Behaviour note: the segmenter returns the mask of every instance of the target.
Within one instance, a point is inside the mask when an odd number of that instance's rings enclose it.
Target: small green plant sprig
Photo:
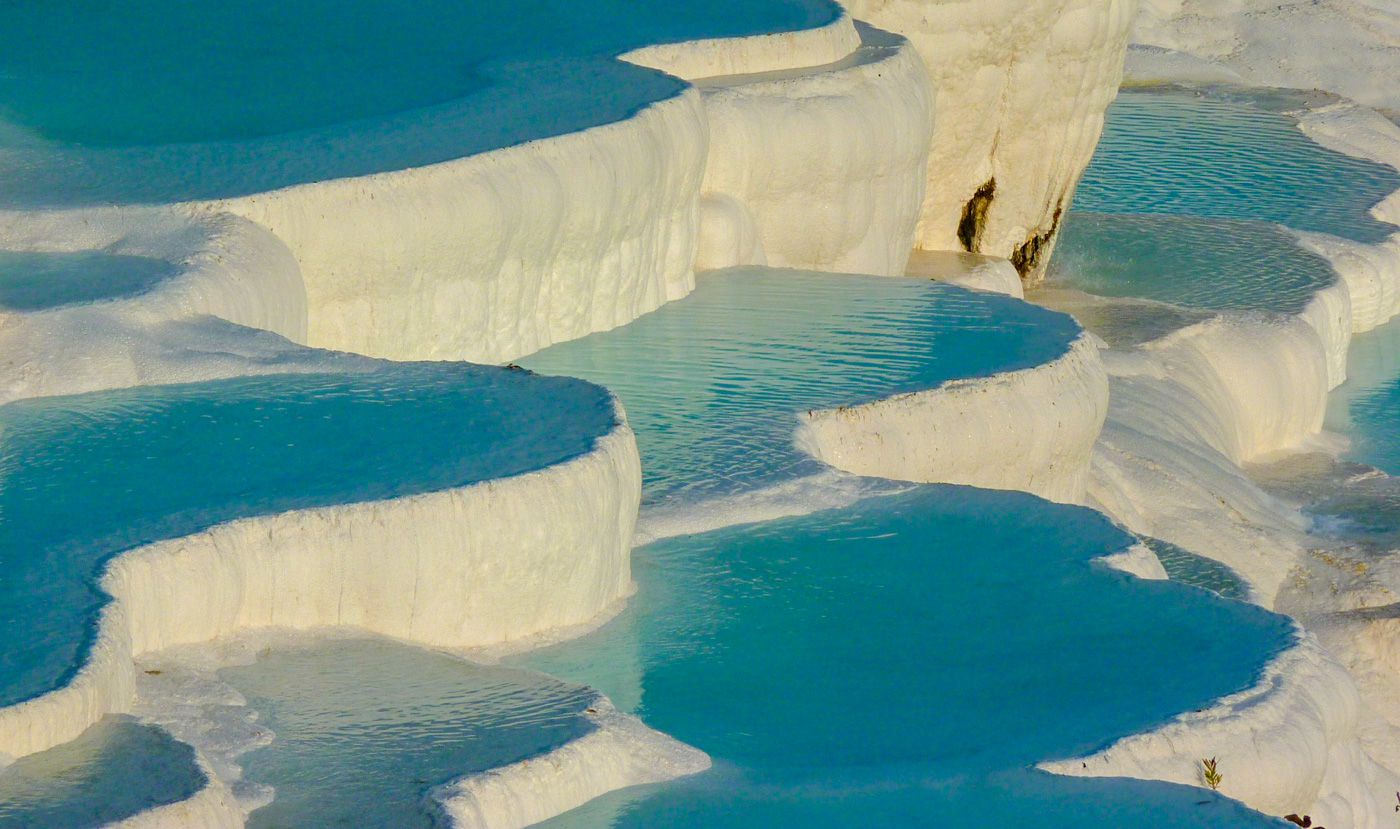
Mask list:
[[[1202,767],[1202,774],[1204,781],[1209,788],[1214,791],[1218,790],[1223,780],[1223,776],[1218,768],[1217,759],[1213,757],[1209,759],[1202,759],[1201,763]]]

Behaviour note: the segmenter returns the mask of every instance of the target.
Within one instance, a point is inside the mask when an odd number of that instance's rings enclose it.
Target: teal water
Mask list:
[[[1373,330],[1355,336],[1348,356],[1347,379],[1330,397],[1324,428],[1348,437],[1349,445],[1339,459],[1303,465],[1301,469],[1287,468],[1269,470],[1269,486],[1303,505],[1315,521],[1315,532],[1354,545],[1381,559],[1400,551],[1400,319]]]
[[[1077,826],[1251,826],[1269,822],[1202,791],[1169,786],[1059,780],[1030,770],[1038,760],[1078,755],[1253,683],[1264,660],[1291,642],[1290,625],[1281,617],[1169,582],[1144,582],[1089,564],[1091,558],[1121,550],[1132,540],[1094,512],[1047,503],[1023,494],[930,486],[833,511],[657,542],[635,553],[639,593],[624,615],[594,636],[525,659],[530,666],[608,691],[612,683],[637,681],[611,666],[640,663],[640,714],[649,724],[712,753],[715,771],[647,792],[618,796],[553,822],[550,826],[1039,825],[1049,820]]]
[[[1225,598],[1247,601],[1249,597],[1248,587],[1241,577],[1229,567],[1219,562],[1190,552],[1176,545],[1154,538],[1142,538],[1143,543],[1153,551],[1171,580],[1207,590]]]
[[[593,690],[517,669],[474,665],[457,658],[387,641],[370,639],[325,641],[273,649],[252,665],[222,670],[219,677],[236,688],[276,736],[270,744],[240,757],[246,781],[275,788],[275,800],[250,814],[248,826],[255,828],[327,826],[400,829],[448,825],[447,818],[431,795],[433,788],[472,772],[483,771],[531,758],[591,732],[595,728],[584,714],[599,699]]]
[[[714,771],[665,786],[611,796],[551,822],[552,826],[1024,825],[1051,820],[1082,826],[1265,826],[1260,816],[1198,790],[1163,785],[1057,779],[1032,770],[1036,762],[1084,753],[1252,684],[1267,661],[1292,641],[1283,618],[1174,583],[1143,583],[1089,563],[1134,542],[1099,514],[1014,493],[925,485],[816,514],[662,540],[633,553],[640,591],[623,615],[593,636],[523,658],[521,664],[598,688],[632,707],[650,724],[713,755]],[[648,471],[648,504],[741,491],[813,471],[791,445],[797,410],[864,400],[1052,359],[1078,331],[1069,319],[1013,300],[926,282],[745,269],[702,276],[695,294],[629,326],[551,349],[528,362],[539,370],[575,373],[612,386],[627,407]]]
[[[1335,282],[1329,263],[1300,247],[1289,230],[1317,231],[1368,242],[1384,239],[1397,229],[1370,216],[1372,206],[1400,187],[1400,174],[1389,167],[1332,152],[1307,139],[1288,112],[1307,103],[1302,93],[1155,87],[1124,90],[1109,110],[1104,136],[1079,188],[1049,270],[1049,288],[1067,287],[1101,297],[1148,300],[1161,306],[1118,304],[1076,307],[1047,296],[1047,301],[1080,314],[1087,325],[1116,344],[1131,345],[1197,321],[1174,311],[1299,313],[1319,289]]]
[[[406,364],[365,374],[272,376],[28,400],[0,408],[0,705],[13,704],[63,685],[85,660],[99,612],[108,599],[96,586],[104,564],[122,551],[158,540],[183,536],[231,519],[326,505],[373,500],[443,489],[534,470],[582,454],[616,422],[610,395],[578,380],[542,378],[523,372],[458,364]]]
[[[1377,468],[1393,476],[1400,476],[1400,319],[1374,330],[1355,336],[1348,357],[1348,380],[1331,395],[1326,427],[1350,435],[1352,444],[1345,457]]]
[[[929,280],[828,274],[760,268],[742,268],[700,275],[695,293],[621,328],[552,347],[522,361],[527,367],[548,374],[575,375],[610,388],[622,398],[644,458],[644,495],[649,502],[730,494],[810,474],[825,468],[795,447],[792,437],[800,412],[861,403],[905,392],[933,388],[949,380],[1031,367],[1061,356],[1080,331],[1069,317],[1000,296],[972,292]]]
[[[1373,243],[1389,236],[1395,228],[1368,215],[1371,207],[1400,187],[1400,173],[1389,167],[1327,150],[1307,139],[1287,112],[1301,108],[1308,100],[1302,93],[1158,88],[1124,89],[1109,111],[1103,137],[1076,193],[1074,210],[1104,214],[1184,215],[1205,218],[1256,220]]]
[[[21,759],[0,771],[0,827],[7,829],[94,829],[132,816],[148,809],[186,800],[204,787],[207,779],[198,766],[192,748],[173,739],[161,729],[139,724],[125,717],[107,717],[69,743]]]
[[[92,252],[60,253],[15,252],[0,250],[0,309],[26,312],[46,310],[70,305],[97,302],[145,293],[176,272],[176,268],[168,262],[144,257],[115,255]]]
[[[704,3],[652,4],[617,0],[468,3],[440,0],[399,3],[386,0],[194,3],[187,0],[55,0],[43,3],[0,3],[0,151],[0,202],[14,204],[153,202],[237,195],[312,181],[418,166],[620,120],[682,90],[677,79],[614,60],[622,51],[657,43],[797,30],[825,25],[840,12],[831,0],[712,0]]]
[[[1307,101],[1301,93],[1217,89],[1197,90],[1152,88],[1125,91],[1110,110],[1104,138],[1085,177],[1050,269],[1053,283],[1105,297],[1142,297],[1187,310],[1298,312],[1316,289],[1333,280],[1328,263],[1292,243],[1285,227],[1374,242],[1397,230],[1369,216],[1371,206],[1400,187],[1400,174],[1388,167],[1344,156],[1313,144],[1286,113]],[[1400,474],[1400,324],[1393,323],[1355,337],[1348,355],[1348,380],[1330,396],[1326,428],[1349,437],[1351,445],[1339,464],[1303,462],[1265,472],[1267,487],[1307,506],[1319,533],[1382,551],[1400,544],[1400,489],[1389,475]],[[1139,307],[1084,307],[1082,318],[1094,331],[1143,330]],[[1178,328],[1193,319],[1167,320]]]
[[[1211,311],[1265,311],[1289,315],[1301,312],[1320,289],[1332,285],[1336,278],[1327,260],[1299,248],[1294,236],[1279,226],[1257,221],[1165,215],[1105,215],[1074,210],[1068,215],[1048,278],[1097,296],[1147,299],[1184,308]]]

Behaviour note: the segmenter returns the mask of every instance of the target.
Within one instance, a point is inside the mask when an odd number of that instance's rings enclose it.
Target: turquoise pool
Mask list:
[[[0,311],[32,312],[140,295],[152,289],[177,272],[176,267],[168,262],[151,258],[90,252],[62,253],[15,252],[0,250]]]
[[[1110,110],[1103,138],[1081,184],[1049,270],[1049,288],[1066,287],[1103,297],[1153,301],[1164,306],[1110,305],[1083,309],[1085,323],[1106,333],[1112,343],[1130,344],[1194,322],[1199,318],[1169,311],[1296,313],[1336,278],[1327,261],[1301,248],[1290,230],[1315,231],[1371,243],[1388,237],[1396,228],[1371,217],[1369,209],[1400,186],[1400,174],[1389,167],[1329,151],[1305,137],[1289,113],[1308,102],[1302,93],[1157,87],[1124,90]]]
[[[7,829],[87,829],[122,820],[149,809],[186,800],[205,786],[206,778],[196,762],[194,750],[155,726],[141,725],[126,717],[108,717],[69,743],[21,759],[0,771],[0,827]]]
[[[949,380],[1027,368],[1060,357],[1080,331],[1071,318],[1001,296],[971,292],[931,280],[828,274],[761,268],[742,268],[701,274],[695,292],[624,327],[549,348],[521,362],[542,373],[578,376],[612,389],[623,401],[644,457],[644,497],[650,502],[671,499],[693,500],[751,490],[825,469],[795,446],[792,439],[801,412],[861,403],[905,392],[933,388]]]
[[[1125,89],[1110,108],[1103,138],[1075,196],[1074,210],[1092,213],[1170,215],[1271,222],[1298,230],[1322,232],[1370,243],[1387,238],[1395,228],[1370,216],[1370,208],[1400,187],[1400,173],[1389,167],[1324,149],[1306,137],[1287,113],[1300,109],[1309,99],[1303,94],[1271,90],[1153,88]]]
[[[617,121],[684,88],[675,78],[614,60],[623,51],[658,43],[800,30],[830,23],[840,12],[832,0],[723,0],[663,5],[607,0],[524,0],[512,3],[413,2],[236,0],[214,4],[167,0],[143,0],[115,5],[99,0],[56,0],[0,5],[0,203],[11,205],[176,201],[238,195],[313,181],[414,167]]]
[[[627,699],[648,723],[712,754],[714,771],[646,792],[617,794],[556,820],[555,826],[917,825],[931,823],[1019,825],[1048,818],[1084,825],[1265,825],[1267,821],[1216,797],[1167,785],[1059,780],[1032,770],[1036,762],[1088,752],[1254,682],[1262,666],[1292,640],[1285,619],[1178,584],[1141,582],[1089,563],[1134,541],[1096,513],[1013,493],[925,485],[815,514],[663,540],[637,550],[634,569],[641,589],[624,615],[595,635],[523,659],[520,663]],[[696,503],[813,471],[790,444],[797,410],[862,400],[1041,362],[1060,354],[1079,330],[1068,318],[1010,299],[912,279],[880,279],[745,269],[702,276],[697,293],[627,327],[548,350],[529,362],[535,369],[579,374],[615,388],[637,430],[653,508],[676,496]],[[1226,642],[1207,634],[1211,628],[1239,631]]]
[[[1348,380],[1334,392],[1329,402],[1327,427],[1350,435],[1353,443],[1346,457],[1375,467],[1393,476],[1400,476],[1400,319],[1372,331],[1357,335],[1348,356]]]
[[[538,469],[582,454],[616,424],[611,396],[604,390],[578,380],[542,378],[503,369],[444,363],[403,365],[362,374],[274,376],[28,400],[0,407],[0,588],[0,706],[23,701],[63,685],[85,661],[99,611],[108,600],[96,586],[104,564],[120,552],[158,540],[183,536],[223,521],[302,508],[381,499],[443,489]]]
[[[1170,582],[1145,583],[1089,563],[1091,558],[1121,550],[1130,540],[1095,512],[1053,505],[1022,494],[934,486],[867,500],[849,508],[663,541],[636,551],[640,592],[624,616],[594,636],[526,659],[524,664],[605,690],[637,680],[610,667],[640,662],[640,714],[649,724],[713,754],[713,772],[646,792],[619,795],[550,824],[555,826],[1020,825],[1055,819],[1079,826],[1249,826],[1269,822],[1198,790],[1170,786],[1056,779],[1030,769],[1039,760],[1077,755],[1252,683],[1265,660],[1292,640],[1283,618]]]
[[[1318,291],[1333,284],[1336,278],[1328,261],[1299,247],[1295,237],[1282,227],[1261,221],[1164,215],[1118,215],[1075,211],[1070,212],[1048,277],[1096,296],[1144,299],[1189,309],[1208,311],[1263,311],[1284,314],[1301,313]]]

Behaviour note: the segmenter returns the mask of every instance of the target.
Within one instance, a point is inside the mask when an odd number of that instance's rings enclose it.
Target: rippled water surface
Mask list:
[[[1074,209],[1101,214],[1160,214],[1272,222],[1299,230],[1324,232],[1361,241],[1376,242],[1390,235],[1394,228],[1369,216],[1370,208],[1400,187],[1400,173],[1389,167],[1327,150],[1306,137],[1287,113],[1300,109],[1308,100],[1299,93],[1150,88],[1124,90],[1110,109],[1103,138],[1077,192]]]
[[[975,293],[925,279],[839,275],[760,268],[742,268],[700,275],[695,293],[621,328],[552,347],[521,362],[538,371],[582,377],[614,390],[622,398],[643,453],[646,490],[650,500],[681,494],[692,497],[728,494],[815,472],[823,468],[792,443],[800,412],[856,404],[904,392],[932,388],[949,380],[1031,367],[1061,356],[1080,330],[1070,318],[1004,297]]]
[[[1337,278],[1326,260],[1299,247],[1294,236],[1282,227],[1259,221],[1162,215],[1109,215],[1075,211],[1069,215],[1049,275],[1050,279],[1098,296],[1144,299],[1190,309],[1208,311],[1263,311],[1292,314],[1300,313],[1319,290],[1333,284]]]
[[[536,756],[594,730],[584,711],[597,702],[597,692],[526,671],[474,665],[449,656],[381,640],[335,640],[274,649],[252,665],[222,670],[221,677],[241,692],[275,737],[271,743],[240,758],[247,781],[277,789],[272,803],[251,813],[248,826],[260,829],[279,827],[348,826],[391,829],[447,825],[446,817],[431,795],[432,789],[472,772],[483,771]]]
[[[624,615],[596,635],[527,659],[535,667],[602,688],[636,682],[615,666],[640,664],[639,712],[649,724],[713,754],[716,770],[651,792],[615,797],[554,822],[551,826],[666,826],[1035,825],[1048,821],[1077,826],[1250,826],[1267,822],[1199,791],[1170,786],[1056,779],[1030,770],[1036,761],[1076,755],[1252,684],[1264,662],[1291,641],[1290,625],[1281,617],[1169,582],[1142,582],[1088,563],[1090,558],[1118,551],[1133,541],[1094,512],[1045,503],[1028,495],[949,487],[921,487],[909,493],[868,499],[848,508],[655,543],[635,553],[640,592]]]
[[[1253,826],[1262,819],[1217,798],[1167,785],[1055,779],[1032,770],[1035,762],[1083,753],[1253,683],[1263,665],[1292,639],[1283,618],[1172,583],[1143,583],[1088,563],[1135,542],[1095,513],[1015,493],[925,486],[814,514],[659,541],[634,553],[640,591],[623,616],[595,635],[525,659],[525,664],[600,688],[653,725],[712,754],[715,771],[642,793],[614,795],[559,819],[552,826],[673,826],[1028,825],[1049,819],[1084,826]],[[548,350],[528,362],[537,369],[579,374],[615,387],[636,427],[653,503],[677,493],[694,500],[805,474],[814,465],[793,448],[794,410],[851,403],[1044,362],[1060,354],[1078,330],[1068,318],[1008,299],[925,282],[744,269],[702,276],[697,293],[625,328]],[[1205,632],[1214,625],[1240,632],[1226,642]]]
[[[71,742],[21,759],[0,771],[0,827],[11,829],[94,829],[152,808],[185,800],[204,787],[206,779],[195,758],[194,750],[155,727],[142,725],[123,717],[107,717]]]

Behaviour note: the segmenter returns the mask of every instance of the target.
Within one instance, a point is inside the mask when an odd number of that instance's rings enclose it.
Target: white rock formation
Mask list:
[[[861,40],[850,15],[842,14],[827,25],[803,30],[742,37],[708,39],[647,46],[624,53],[621,60],[691,80],[716,76],[772,72],[820,66],[843,60],[860,46]]]
[[[1202,786],[1200,759],[1215,757],[1225,777],[1223,792],[1268,815],[1309,814],[1322,826],[1380,826],[1392,817],[1389,793],[1400,787],[1400,778],[1377,765],[1360,749],[1357,732],[1360,702],[1349,674],[1319,647],[1315,639],[1299,631],[1299,643],[1273,662],[1255,687],[1223,699],[1204,710],[1181,715],[1169,724],[1145,734],[1129,737],[1092,756],[1044,764],[1049,771],[1080,776],[1125,776]]]
[[[1242,464],[1316,441],[1328,393],[1343,380],[1352,333],[1376,326],[1400,311],[1400,246],[1395,235],[1372,246],[1316,234],[1300,234],[1300,243],[1331,261],[1339,277],[1296,316],[1234,315],[1201,323],[1135,349],[1105,352],[1111,390],[1109,414],[1093,460],[1089,501],[1134,531],[1158,537],[1228,564],[1248,583],[1253,600],[1300,617],[1310,630],[1272,664],[1255,687],[1145,734],[1130,737],[1091,757],[1046,765],[1065,774],[1141,777],[1201,785],[1199,759],[1217,756],[1227,781],[1222,791],[1267,814],[1305,813],[1326,827],[1381,827],[1393,819],[1394,793],[1400,790],[1400,755],[1391,748],[1400,733],[1399,687],[1381,654],[1392,640],[1395,623],[1382,605],[1395,601],[1397,582],[1363,562],[1310,549],[1307,521],[1297,508],[1269,496],[1245,473]],[[1400,127],[1346,102],[1300,114],[1300,128],[1327,146],[1400,167]],[[1398,200],[1393,195],[1372,211],[1379,220],[1395,222]]]
[[[0,710],[0,744],[10,756],[22,756],[71,740],[104,714],[129,711],[134,695],[134,658],[176,645],[209,640],[248,628],[347,626],[426,645],[458,648],[494,645],[586,622],[606,612],[630,593],[630,546],[640,493],[640,466],[632,431],[621,423],[584,456],[534,472],[445,491],[380,501],[301,510],[221,524],[194,535],[155,543],[118,556],[109,567],[100,585],[113,599],[104,609],[86,662],[65,687]]]
[[[434,794],[458,829],[521,829],[577,807],[602,794],[625,787],[665,781],[707,770],[711,762],[705,754],[646,727],[636,718],[620,713],[603,701],[589,715],[597,730],[544,755],[461,779],[438,789]]]
[[[1109,385],[1095,345],[1082,333],[1063,356],[1037,367],[982,378],[950,381],[936,388],[856,406],[807,413],[798,440],[815,457],[836,468],[859,474],[913,481],[960,484],[998,489],[1020,489],[1054,501],[1076,503],[1084,500],[1091,456],[1109,405]]]
[[[72,253],[97,250],[112,255],[144,257],[169,264],[169,275],[144,289],[106,299],[27,311],[0,309],[0,403],[22,398],[76,393],[145,384],[186,382],[262,373],[368,368],[373,361],[309,351],[288,341],[306,338],[306,297],[296,263],[281,242],[259,226],[228,214],[192,217],[172,209],[99,209],[95,210],[0,213],[0,250],[30,253]]]
[[[914,243],[914,231],[924,194],[924,175],[934,120],[932,97],[922,63],[907,40],[858,23],[861,47],[839,62],[812,68],[708,78],[700,81],[711,138],[702,187],[706,200],[702,211],[700,264],[707,268],[754,263],[884,275],[901,274]]]
[[[1197,73],[1203,64],[1219,67],[1248,85],[1327,90],[1400,115],[1400,89],[1394,81],[1395,66],[1400,65],[1400,7],[1387,0],[1148,0],[1142,0],[1132,42],[1188,55],[1202,61],[1193,65],[1149,51],[1134,54],[1135,74],[1142,80],[1199,79],[1180,75]]]
[[[706,122],[699,94],[689,91],[651,105],[626,120],[429,166],[367,176],[321,181],[201,206],[203,210],[235,212],[269,229],[294,255],[302,273],[308,305],[307,344],[395,359],[461,359],[500,363],[557,342],[620,325],[692,290],[699,188],[706,151]]]
[[[932,279],[971,289],[1003,294],[1023,299],[1025,295],[1023,283],[1012,264],[1007,259],[963,252],[916,250],[911,254],[905,275]]]
[[[1037,279],[1050,255],[1058,225],[1101,134],[1105,109],[1117,94],[1129,29],[1136,11],[1136,0],[849,0],[846,5],[856,17],[908,37],[923,57],[934,89],[937,118],[917,246],[935,250],[965,250],[1013,259],[1024,278]]]

